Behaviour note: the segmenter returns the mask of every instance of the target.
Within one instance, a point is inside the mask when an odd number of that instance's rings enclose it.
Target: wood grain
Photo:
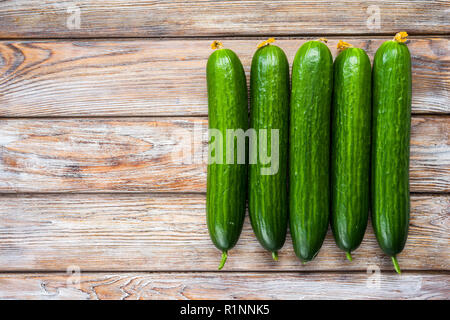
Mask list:
[[[0,245],[0,299],[401,299],[450,299],[450,222],[450,55],[449,51],[450,5],[449,1],[381,1],[366,3],[351,1],[239,1],[183,0],[157,1],[90,0],[81,2],[49,0],[0,1],[0,76]],[[247,217],[240,241],[231,252],[224,272],[216,272],[221,253],[210,242],[205,222],[207,96],[205,85],[205,69],[212,39],[219,38],[241,58],[248,78],[252,56],[258,43],[266,36],[278,36],[277,45],[284,49],[291,64],[298,47],[307,40],[326,35],[334,57],[337,40],[343,39],[367,51],[371,59],[380,44],[402,29],[412,35],[408,44],[412,55],[413,73],[413,110],[411,148],[411,216],[409,236],[405,249],[398,257],[404,273],[400,276],[393,273],[391,262],[378,247],[370,222],[362,246],[354,252],[354,260],[351,264],[336,246],[330,230],[318,258],[303,266],[295,256],[289,235],[277,264],[258,244]],[[72,28],[67,24],[76,4],[80,11],[80,27]],[[368,25],[374,3],[380,14],[380,27]]]
[[[313,299],[418,299],[422,300],[449,299],[450,276],[446,274],[433,274],[407,273],[400,276],[392,273],[376,273],[316,273],[308,274],[286,273],[279,274],[267,273],[154,273],[81,273],[81,275],[59,274],[0,274],[0,299],[79,299],[128,300],[147,299],[170,300],[210,299],[224,299],[228,300],[241,299],[288,299],[292,300]],[[167,311],[175,318],[179,310]]]
[[[0,116],[5,117],[142,116],[207,116],[207,102],[205,72],[206,60],[211,53],[210,40],[179,40],[73,41],[0,41]],[[413,72],[413,114],[431,113],[450,114],[449,96],[450,86],[449,38],[427,37],[423,38],[412,38],[408,45],[412,54]],[[252,56],[259,40],[224,40],[224,45],[237,52],[243,63],[248,76]],[[383,41],[390,38],[376,38],[344,37],[355,46],[363,48],[372,56]],[[276,44],[284,49],[291,64],[298,48],[306,39],[279,40]],[[335,56],[338,38],[331,38],[329,46]]]
[[[379,34],[394,33],[403,30],[416,34],[433,33],[443,34],[450,32],[450,24],[448,19],[449,5],[447,1],[394,1],[386,0],[366,3],[357,1],[264,1],[260,0],[244,1],[213,1],[209,0],[189,1],[182,0],[160,1],[132,1],[116,0],[112,1],[94,0],[79,2],[63,2],[55,0],[18,0],[0,2],[0,37],[16,38],[25,37],[37,37],[41,38],[54,37],[159,37],[260,35],[337,34]],[[70,8],[78,4],[80,25],[67,23],[74,14]],[[375,12],[379,14],[379,24],[371,23]],[[369,5],[375,5],[377,11],[370,11]]]
[[[19,119],[0,120],[0,192],[9,193],[32,192],[206,192],[207,130],[207,119],[203,118],[150,118],[140,119],[126,118],[124,119],[67,119],[63,120]],[[450,192],[450,116],[415,116],[412,121],[410,180],[411,192]]]
[[[65,272],[67,268],[77,267],[84,271],[216,271],[220,260],[220,253],[211,242],[206,226],[204,194],[178,195],[113,194],[81,195],[42,194],[38,195],[4,195],[0,197],[0,271],[58,271]],[[343,252],[338,249],[330,231],[317,258],[310,263],[302,265],[293,252],[291,239],[289,235],[283,248],[279,253],[280,259],[277,263],[272,260],[271,255],[260,246],[254,235],[247,217],[241,237],[236,247],[230,251],[224,271],[318,271],[355,270],[364,271],[368,269],[393,270],[390,259],[378,248],[370,223],[362,244],[353,254],[353,262],[347,261]],[[431,196],[427,195],[413,195],[409,236],[404,250],[398,257],[402,270],[450,270],[449,228],[450,224],[450,195]]]

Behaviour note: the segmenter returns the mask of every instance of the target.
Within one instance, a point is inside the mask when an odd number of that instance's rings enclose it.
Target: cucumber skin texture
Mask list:
[[[235,246],[239,238],[245,217],[247,189],[247,164],[226,164],[226,129],[242,129],[246,131],[248,127],[248,99],[246,77],[243,67],[237,55],[231,49],[220,49],[213,52],[208,60],[207,65],[208,109],[210,129],[217,129],[221,131],[223,138],[223,163],[208,164],[207,171],[207,223],[210,236],[212,241],[217,248],[225,252]],[[235,143],[235,155],[238,148]]]
[[[309,41],[302,45],[295,56],[292,69],[292,88],[291,92],[289,177],[290,189],[289,193],[290,203],[290,230],[296,255],[304,262],[311,260],[316,256],[322,244],[328,228],[329,216],[329,200],[330,124],[330,116],[333,75],[333,61],[331,53],[326,45],[318,41]]]
[[[409,151],[411,120],[411,60],[409,50],[405,44],[392,41],[387,41],[380,46],[375,55],[373,69],[373,114],[372,177],[372,222],[377,241],[384,252],[393,257],[403,250],[407,237],[409,224],[410,204],[409,179]]]
[[[371,62],[365,51],[359,48],[348,48],[340,53],[334,63],[334,83],[332,117],[331,193],[331,224],[334,237],[339,248],[349,253],[357,248],[363,240],[368,221],[370,193],[369,189],[370,183],[371,124]]]
[[[259,155],[257,164],[249,164],[249,212],[251,224],[258,240],[265,249],[275,252],[283,247],[287,231],[288,213],[287,176],[289,126],[289,88],[290,84],[289,73],[289,64],[286,56],[282,49],[273,45],[267,45],[257,50],[253,57],[251,69],[251,122],[250,127],[255,129],[257,134],[262,129],[268,129],[268,154],[271,154],[271,148],[270,129],[279,129],[279,165],[278,172],[273,175],[261,175],[261,169],[268,166],[260,164]]]

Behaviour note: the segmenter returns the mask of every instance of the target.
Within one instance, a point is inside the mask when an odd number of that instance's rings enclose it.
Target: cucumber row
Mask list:
[[[396,270],[400,272],[395,256],[403,250],[407,236],[409,216],[409,148],[411,97],[411,67],[409,50],[405,44],[406,33],[398,33],[394,40],[385,42],[376,53],[372,72],[369,58],[365,51],[340,41],[338,47],[341,51],[334,63],[330,50],[322,41],[308,41],[300,47],[293,61],[290,90],[288,60],[282,49],[272,44],[273,39],[263,42],[253,56],[250,78],[251,114],[248,124],[247,91],[244,69],[237,55],[217,42],[213,43],[214,52],[208,60],[207,71],[209,126],[217,134],[210,137],[210,161],[208,165],[207,198],[207,222],[212,242],[224,253],[219,270],[225,262],[228,251],[237,243],[243,224],[247,194],[250,220],[257,239],[277,259],[277,251],[282,248],[289,223],[295,253],[302,262],[310,261],[318,254],[326,234],[329,220],[338,247],[345,251],[348,259],[352,259],[351,253],[360,245],[367,225],[370,203],[374,230],[380,246],[392,259]],[[251,142],[239,157],[237,135],[229,135],[229,129],[244,131]],[[235,162],[229,163],[226,155],[231,144]]]

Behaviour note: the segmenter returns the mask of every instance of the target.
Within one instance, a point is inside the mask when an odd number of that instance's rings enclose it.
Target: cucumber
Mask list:
[[[249,169],[249,214],[252,227],[261,245],[272,253],[273,258],[277,261],[277,252],[284,245],[287,229],[288,216],[287,187],[287,168],[289,128],[289,64],[286,56],[282,49],[274,45],[267,45],[274,40],[271,38],[261,44],[253,57],[251,68],[251,121],[250,127],[255,130],[259,142],[254,144],[255,163],[250,162]],[[267,141],[260,139],[263,129],[267,130]],[[271,156],[271,162],[261,161],[266,156]],[[270,135],[273,129],[278,130],[278,136]],[[273,143],[277,145],[276,151],[271,149]]]
[[[355,250],[362,242],[367,225],[369,210],[369,202],[371,135],[371,65],[370,60],[365,51],[359,48],[350,47],[345,49],[338,55],[334,63],[334,83],[332,117],[331,172],[331,226],[336,243],[340,249],[345,250],[348,260],[352,260],[351,252]]]
[[[290,119],[290,153],[289,157],[290,209],[290,230],[296,255],[304,262],[312,260],[317,254],[322,244],[328,228],[329,214],[329,207],[330,113],[333,76],[333,61],[331,53],[326,45],[318,41],[309,41],[302,45],[296,54],[292,69],[292,81]]]
[[[372,178],[372,223],[377,240],[382,250],[391,257],[396,271],[401,273],[396,257],[404,248],[408,232],[410,208],[409,175],[409,153],[411,118],[411,59],[409,50],[403,42],[406,40],[407,33],[398,33],[393,41],[384,42],[377,51],[374,58],[373,71],[373,113]]]
[[[237,55],[231,49],[222,49],[220,43],[214,41],[212,48],[219,48],[212,53],[207,62],[208,111],[210,135],[213,129],[219,133],[221,138],[215,136],[210,139],[209,146],[210,158],[207,169],[207,224],[211,240],[218,249],[222,251],[222,260],[219,266],[219,271],[223,266],[227,257],[227,253],[237,242],[241,232],[245,215],[247,187],[247,165],[238,161],[238,146],[234,137],[227,139],[227,130],[234,129],[241,129],[246,132],[248,125],[248,102],[246,78],[242,64]],[[234,156],[233,163],[227,162],[227,147],[228,143],[233,143]],[[211,161],[214,155],[215,161]]]

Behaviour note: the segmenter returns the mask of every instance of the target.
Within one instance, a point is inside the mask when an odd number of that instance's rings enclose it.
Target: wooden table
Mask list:
[[[450,277],[449,221],[450,202],[449,1],[375,1],[368,3],[349,1],[109,1],[93,0],[74,3],[46,0],[0,1],[0,298],[53,299],[220,299],[224,298],[279,299],[330,298],[449,299]],[[276,264],[257,242],[246,219],[242,235],[222,272],[217,271],[220,255],[209,239],[205,222],[206,167],[202,159],[206,147],[207,107],[205,68],[212,39],[219,39],[240,56],[248,76],[251,58],[258,43],[269,36],[275,36],[291,62],[298,47],[308,39],[326,37],[335,56],[337,40],[342,39],[367,50],[371,57],[382,42],[405,30],[410,34],[409,46],[413,61],[413,106],[411,148],[411,217],[409,237],[405,249],[398,257],[404,273],[400,276],[394,273],[390,260],[377,246],[370,223],[361,247],[354,253],[354,262],[348,262],[329,233],[318,257],[304,266],[295,256],[289,236]],[[183,132],[194,137],[187,162],[179,163],[183,139],[172,132]]]

